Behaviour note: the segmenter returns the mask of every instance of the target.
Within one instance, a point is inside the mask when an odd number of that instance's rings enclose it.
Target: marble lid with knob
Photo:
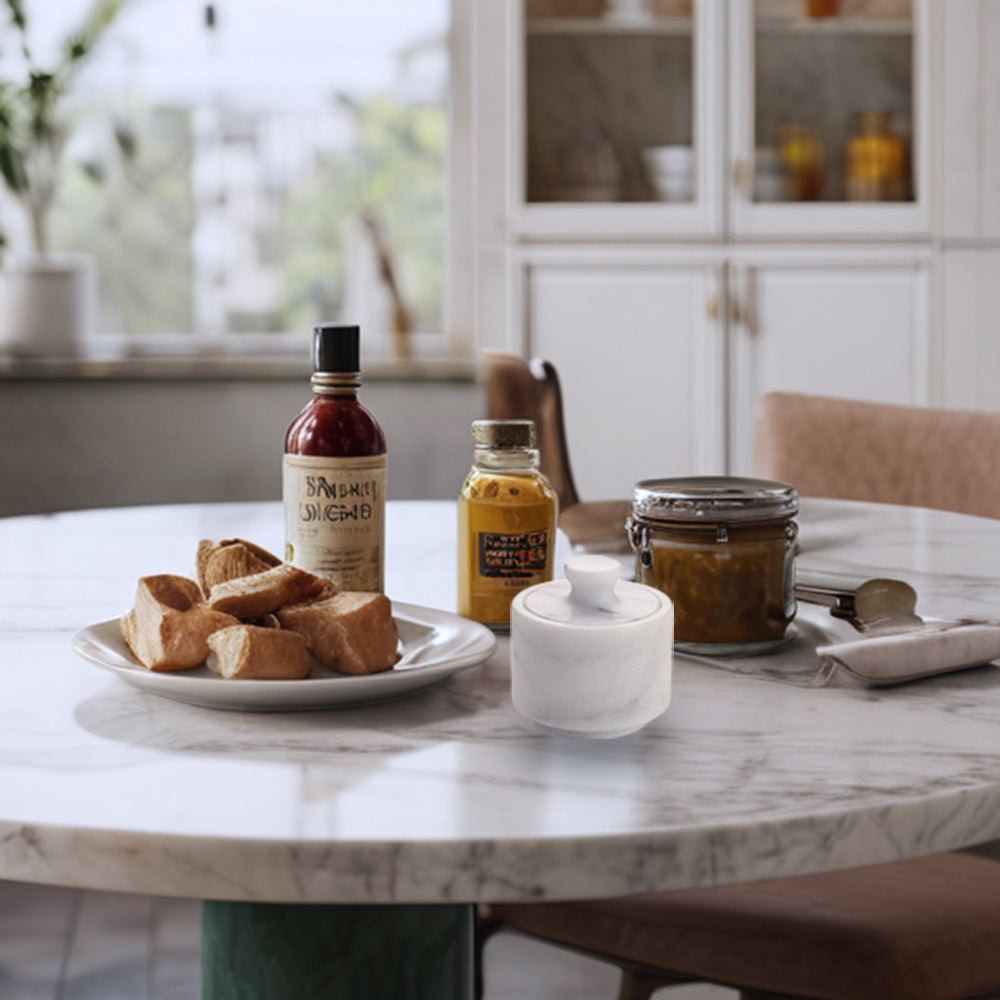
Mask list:
[[[621,565],[616,559],[600,555],[581,555],[569,559],[565,565],[566,579],[535,586],[525,593],[522,604],[523,610],[533,616],[551,623],[590,627],[605,627],[626,624],[647,618],[662,609],[665,596],[648,586],[620,580]]]
[[[673,605],[667,595],[644,584],[620,580],[621,564],[605,555],[579,555],[565,563],[566,579],[541,583],[518,594],[511,605],[511,693],[514,706],[527,719],[554,733],[592,738],[612,738],[632,733],[667,710],[671,695]]]

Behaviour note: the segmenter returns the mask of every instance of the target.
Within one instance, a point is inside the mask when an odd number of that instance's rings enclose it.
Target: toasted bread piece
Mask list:
[[[135,656],[144,666],[153,671],[173,671],[189,669],[202,663],[208,655],[207,637],[216,630],[240,623],[233,616],[210,609],[202,602],[200,588],[196,582],[185,577],[164,574],[144,577],[138,581],[134,607],[121,618],[121,629],[123,637]]]
[[[344,591],[322,601],[281,608],[278,613],[282,628],[302,634],[311,653],[328,668],[348,674],[368,674],[390,669],[397,660],[398,633],[391,612],[391,603],[385,595],[375,593]]]
[[[207,597],[213,586],[228,580],[268,570],[280,564],[281,560],[276,556],[251,542],[238,538],[219,541],[202,540],[198,546],[196,556],[197,577],[203,593]]]
[[[284,605],[305,603],[324,599],[337,593],[337,586],[330,581],[288,564],[281,564],[271,569],[218,583],[210,589],[208,602],[210,607],[246,619],[259,617],[276,611]]]
[[[242,624],[218,630],[208,637],[209,656],[206,664],[223,678],[275,680],[279,679],[294,680],[305,678],[311,669],[312,659],[302,636],[293,632],[251,625]]]

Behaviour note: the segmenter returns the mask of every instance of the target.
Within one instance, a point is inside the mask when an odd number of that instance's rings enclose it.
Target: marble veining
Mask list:
[[[400,701],[322,712],[253,715],[197,708],[140,692],[75,656],[69,643],[75,629],[114,616],[130,604],[137,576],[154,572],[191,573],[197,539],[241,536],[278,550],[282,528],[278,504],[174,506],[85,512],[0,520],[0,663],[5,691],[0,716],[0,878],[178,897],[286,901],[417,902],[574,897],[746,880],[876,862],[1000,838],[1000,671],[986,667],[879,691],[846,684],[810,690],[676,658],[670,709],[643,730],[618,740],[590,741],[549,734],[521,717],[511,705],[507,639],[487,662]],[[917,587],[921,614],[1000,616],[1000,526],[997,522],[910,509],[806,500],[800,517],[803,570],[858,575],[899,574]],[[454,610],[454,508],[447,503],[390,504],[387,589],[399,601]]]

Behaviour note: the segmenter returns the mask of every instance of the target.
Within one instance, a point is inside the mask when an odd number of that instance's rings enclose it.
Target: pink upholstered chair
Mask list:
[[[499,904],[483,909],[479,940],[504,927],[614,963],[623,970],[618,1000],[646,1000],[656,988],[686,981],[708,981],[738,988],[743,1000],[810,998],[817,1000],[951,1000],[1000,996],[1000,862],[967,853],[951,852],[851,870],[748,884],[588,901]],[[1000,415],[886,406],[776,392],[761,399],[755,423],[754,473],[796,484],[802,494],[920,505],[1000,518]]]
[[[1000,518],[1000,414],[861,402],[844,399],[775,391],[759,400],[754,425],[754,473],[795,484],[801,495],[904,504]]]

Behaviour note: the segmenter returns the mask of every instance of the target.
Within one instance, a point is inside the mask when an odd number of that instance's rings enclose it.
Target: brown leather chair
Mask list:
[[[566,438],[561,389],[556,369],[549,361],[537,358],[528,360],[504,352],[484,351],[482,355],[487,417],[491,419],[531,419],[536,423],[541,470],[550,481],[559,498],[559,526],[575,547],[589,551],[627,552],[629,548],[624,526],[630,510],[630,500],[581,501],[574,481]]]
[[[748,884],[585,901],[499,904],[483,909],[479,946],[502,926],[618,965],[622,971],[619,1000],[645,1000],[659,987],[686,981],[707,981],[738,988],[743,1000],[806,998],[813,1000],[954,1000],[1000,996],[1000,862],[969,853],[951,852],[849,870]],[[873,404],[777,392],[761,399],[754,424],[755,474],[794,483],[804,495],[913,504],[1000,518],[1000,416]]]

